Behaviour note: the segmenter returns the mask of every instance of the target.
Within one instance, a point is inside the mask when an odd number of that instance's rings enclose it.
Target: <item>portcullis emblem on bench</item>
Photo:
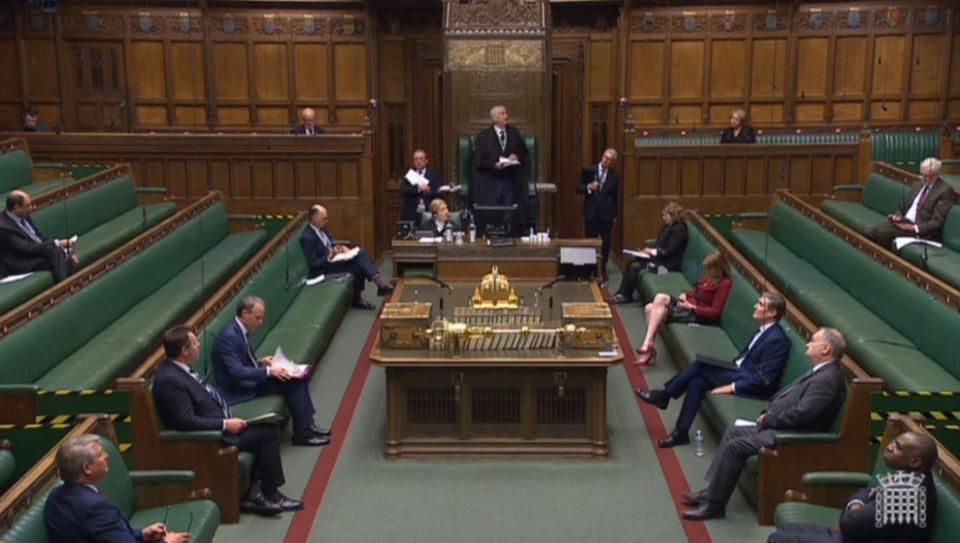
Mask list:
[[[881,479],[878,491],[875,524],[877,528],[887,525],[896,524],[913,524],[922,528],[926,526],[926,491],[922,485],[925,475],[921,473],[900,471],[896,471]]]

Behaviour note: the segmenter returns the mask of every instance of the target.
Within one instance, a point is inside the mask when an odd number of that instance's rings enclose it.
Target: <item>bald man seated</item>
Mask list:
[[[350,273],[354,276],[353,307],[363,309],[375,309],[374,305],[364,300],[361,295],[366,280],[374,282],[378,288],[378,295],[383,296],[393,293],[394,287],[384,280],[372,259],[365,250],[360,249],[354,257],[347,260],[334,260],[337,256],[352,250],[346,246],[335,244],[327,228],[328,220],[328,212],[324,206],[318,204],[311,207],[308,216],[308,223],[301,235],[300,242],[306,257],[310,278],[321,274]]]
[[[6,210],[0,216],[0,261],[6,274],[22,274],[37,271],[51,271],[57,283],[73,274],[73,265],[78,261],[73,252],[75,242],[69,239],[48,239],[33,222],[30,216],[32,201],[28,194],[19,190],[9,192],[6,201]]]
[[[301,114],[302,124],[295,127],[291,130],[291,134],[312,136],[325,133],[324,129],[316,125],[316,114],[314,109],[307,107],[302,110]]]

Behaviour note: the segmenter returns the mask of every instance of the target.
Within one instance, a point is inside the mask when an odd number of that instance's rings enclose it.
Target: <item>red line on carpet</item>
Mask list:
[[[380,325],[379,312],[362,350],[335,416],[331,429],[331,442],[324,447],[311,474],[303,495],[304,508],[295,514],[284,539],[284,543],[297,543],[304,542],[308,539],[338,458],[346,439],[349,426],[357,406],[371,366],[369,355],[379,334]],[[383,302],[387,303],[391,297],[385,297]]]
[[[712,543],[713,540],[703,521],[689,521],[682,518],[681,510],[687,507],[680,502],[680,493],[691,490],[679,460],[674,450],[659,448],[656,444],[659,439],[667,436],[666,429],[658,409],[636,398],[637,403],[651,439],[653,446],[683,527],[689,541],[696,542]],[[641,368],[631,365],[637,358],[624,325],[615,307],[611,307],[618,340],[625,356],[623,364],[633,389],[640,387],[649,388]],[[603,291],[605,298],[609,298],[609,291],[604,286]]]

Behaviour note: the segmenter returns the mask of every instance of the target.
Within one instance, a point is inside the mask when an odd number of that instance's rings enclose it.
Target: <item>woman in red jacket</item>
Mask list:
[[[640,356],[633,364],[638,365],[645,365],[653,362],[657,355],[655,344],[656,333],[663,322],[704,323],[710,323],[718,321],[732,286],[729,264],[722,254],[716,251],[706,255],[703,264],[706,271],[693,288],[678,297],[659,292],[652,301],[645,306],[647,325],[646,335],[642,346],[636,350]]]

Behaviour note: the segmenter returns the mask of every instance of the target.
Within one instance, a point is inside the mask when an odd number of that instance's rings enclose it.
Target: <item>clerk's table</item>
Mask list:
[[[609,311],[595,282],[560,282],[537,293],[540,283],[526,282],[509,285],[517,297],[513,309],[501,310],[480,304],[471,308],[470,297],[482,288],[475,283],[453,282],[448,289],[428,279],[404,279],[382,313],[380,340],[370,355],[373,362],[386,368],[388,420],[385,453],[388,458],[416,456],[487,455],[503,456],[550,455],[604,458],[608,455],[606,416],[606,369],[623,361],[623,353],[614,335]]]

